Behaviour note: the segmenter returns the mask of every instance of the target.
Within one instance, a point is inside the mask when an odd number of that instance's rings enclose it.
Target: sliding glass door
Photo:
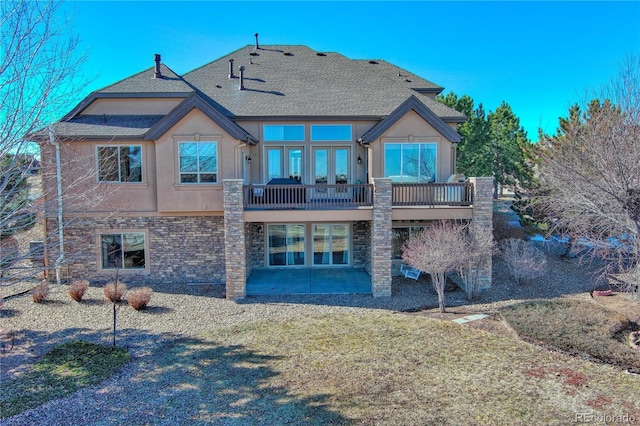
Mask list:
[[[305,224],[276,224],[268,226],[268,256],[269,266],[301,266],[305,265]]]
[[[313,265],[348,265],[350,256],[349,245],[350,247],[350,233],[348,224],[312,224],[313,232]]]

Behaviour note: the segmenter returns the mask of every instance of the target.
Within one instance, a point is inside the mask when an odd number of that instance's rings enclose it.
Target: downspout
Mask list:
[[[58,230],[59,246],[59,254],[55,262],[56,276],[56,280],[57,284],[61,284],[61,273],[62,263],[64,259],[64,239],[63,216],[62,189],[61,164],[60,149],[59,141],[58,143],[54,137],[53,128],[49,125],[49,139],[51,144],[55,146],[56,152],[56,169],[57,191]]]

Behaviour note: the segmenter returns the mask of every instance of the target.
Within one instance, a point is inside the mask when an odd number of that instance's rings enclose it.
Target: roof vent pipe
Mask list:
[[[240,72],[240,81],[239,90],[245,90],[244,83],[244,74],[245,68],[244,66],[240,66],[239,70]]]
[[[258,50],[259,48],[258,37],[258,33],[256,33],[254,34],[255,38],[255,49]]]
[[[155,67],[154,78],[162,78],[161,69],[160,70],[161,59],[161,55],[159,54],[155,54]]]
[[[233,59],[229,59],[229,71],[228,78],[230,79],[235,78],[233,68],[233,64],[234,60]]]

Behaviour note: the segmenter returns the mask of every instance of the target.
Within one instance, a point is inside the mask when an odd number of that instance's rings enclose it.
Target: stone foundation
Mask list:
[[[109,276],[115,276],[115,270],[100,271],[100,234],[119,232],[146,232],[148,237],[146,243],[148,264],[146,271],[120,271],[123,276],[134,274],[152,282],[171,283],[187,283],[194,282],[225,283],[224,250],[224,218],[215,216],[197,217],[183,217],[131,217],[109,218],[86,218],[68,223],[64,228],[66,261],[71,279],[103,279]],[[54,266],[58,254],[57,243],[47,245],[47,265]],[[56,219],[48,219],[46,229],[56,229],[57,223]]]

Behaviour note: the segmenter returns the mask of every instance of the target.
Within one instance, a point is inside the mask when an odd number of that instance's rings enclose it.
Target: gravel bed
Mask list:
[[[412,311],[437,308],[437,295],[424,276],[418,282],[403,278],[394,278],[392,299],[378,299],[365,295],[339,295],[251,297],[237,303],[224,299],[224,286],[197,286],[189,285],[155,286],[149,307],[142,311],[135,311],[123,302],[117,309],[117,344],[128,348],[134,360],[114,376],[99,385],[83,389],[65,398],[56,400],[8,419],[0,420],[1,425],[40,424],[180,424],[183,413],[180,409],[166,410],[177,390],[167,390],[171,383],[148,383],[144,378],[154,367],[154,358],[161,347],[183,337],[197,337],[211,329],[269,319],[294,321],[301,316],[365,312],[369,310]],[[64,286],[52,284],[50,294],[45,303],[33,303],[29,294],[7,298],[0,310],[0,328],[14,335],[14,347],[9,351],[10,339],[3,338],[4,349],[0,355],[0,386],[3,392],[12,392],[1,385],[3,381],[22,374],[40,356],[58,344],[75,339],[112,344],[113,306],[105,301],[101,287],[92,286],[80,304],[70,299]],[[464,306],[465,311],[494,313],[499,307],[532,298],[569,296],[589,298],[588,291],[594,288],[590,269],[577,260],[559,257],[562,247],[544,247],[548,250],[549,270],[547,278],[534,284],[513,285],[500,259],[494,260],[494,283],[492,288],[482,292],[479,300],[470,304],[461,290],[447,292],[446,299],[447,307]],[[5,297],[27,287],[24,283],[1,289]]]

